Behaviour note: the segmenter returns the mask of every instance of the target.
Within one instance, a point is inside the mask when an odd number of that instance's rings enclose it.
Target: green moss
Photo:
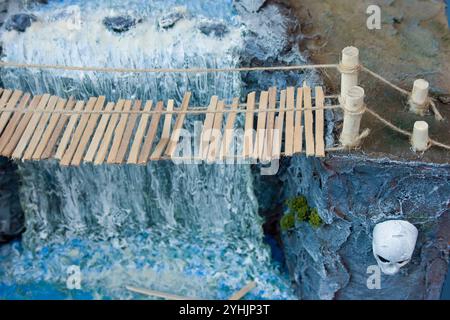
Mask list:
[[[280,225],[282,230],[285,231],[292,229],[295,227],[295,217],[292,213],[288,213],[282,217],[280,221]]]
[[[286,201],[287,207],[288,205],[289,212],[295,216],[296,220],[301,221],[306,221],[308,217],[308,213],[309,209],[306,197],[302,196],[298,196],[293,198]]]
[[[307,200],[305,196],[296,196],[286,201],[286,204],[289,210],[287,214],[283,216],[280,222],[281,227],[283,231],[289,230],[295,227],[295,222],[298,221],[299,222],[308,221],[310,225],[316,228],[320,227],[323,223],[323,221],[319,215],[317,209],[309,207]]]
[[[322,219],[321,218],[318,213],[318,211],[315,207],[314,209],[312,209],[310,213],[309,220],[310,225],[316,228],[320,227],[323,223]]]

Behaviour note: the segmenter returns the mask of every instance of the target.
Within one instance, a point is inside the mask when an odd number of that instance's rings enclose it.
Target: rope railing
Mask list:
[[[287,66],[263,67],[211,68],[118,68],[83,66],[71,66],[47,64],[31,64],[8,61],[0,61],[0,67],[26,68],[33,69],[50,69],[70,71],[104,72],[107,73],[209,73],[232,72],[273,71],[288,71],[322,69],[335,69],[342,74],[349,74],[360,70],[365,72],[402,94],[407,96],[411,96],[411,92],[398,86],[379,74],[360,64],[349,68],[344,63],[334,64],[314,64]],[[207,110],[206,107],[194,107],[189,110],[157,111],[132,110],[128,111],[108,111],[104,110],[100,111],[70,110],[36,110],[9,108],[0,109],[3,112],[14,112],[18,111],[25,112],[55,113],[68,114],[133,114],[196,114],[219,113],[243,113],[248,111],[240,108],[245,108],[246,104],[239,104],[237,109]],[[406,136],[411,137],[412,133],[401,129],[382,117],[371,109],[367,108],[366,110],[377,119],[393,130]],[[428,98],[427,102],[431,107],[437,120],[443,119],[432,98]],[[430,139],[430,144],[449,150],[450,146],[432,139]],[[320,109],[335,109],[342,108],[342,105],[326,105]],[[261,112],[276,112],[280,109],[266,109]],[[314,107],[309,108],[302,108],[302,110],[316,110],[321,108]],[[285,108],[284,111],[299,111],[295,108]],[[339,95],[331,95],[324,98],[337,98]],[[258,113],[260,109],[256,109],[251,112]],[[341,146],[335,150],[343,150]],[[231,105],[226,104],[225,107],[229,108]]]
[[[394,131],[399,133],[410,138],[412,137],[412,133],[408,131],[402,129],[387,120],[381,116],[379,114],[368,108],[366,108],[366,111],[371,115]],[[443,148],[449,150],[450,150],[450,145],[445,144],[440,142],[433,139],[429,139],[430,146],[431,145],[432,145]]]
[[[8,61],[0,61],[0,66],[5,67],[9,67],[31,69],[50,69],[70,71],[102,72],[107,73],[215,73],[224,72],[228,73],[233,72],[268,71],[290,71],[314,69],[329,69],[338,68],[338,64],[320,64],[316,65],[312,64],[304,65],[285,66],[265,67],[263,66],[259,67],[247,67],[225,68],[118,68],[106,67],[84,66],[71,66],[48,64],[31,64]]]
[[[381,81],[392,88],[396,90],[402,94],[407,96],[409,97],[411,96],[411,92],[401,88],[385,78],[371,70],[361,65],[361,70],[369,74],[375,78]],[[444,119],[437,108],[436,104],[432,98],[429,98],[427,102],[428,103],[429,103],[435,115],[436,120],[441,121]]]
[[[401,88],[385,78],[361,64],[355,66],[350,68],[341,62],[338,64],[312,64],[288,66],[282,66],[268,67],[264,66],[258,67],[217,68],[118,68],[106,67],[84,66],[71,66],[52,64],[38,64],[22,63],[11,61],[0,61],[0,67],[26,68],[31,69],[50,69],[70,71],[102,72],[107,73],[214,73],[227,72],[225,73],[238,72],[267,71],[288,71],[320,69],[335,69],[344,74],[361,70],[367,73],[391,87],[404,95],[411,96],[411,92]],[[443,118],[436,106],[432,98],[428,102],[432,108],[437,120],[441,121]]]
[[[62,114],[74,115],[87,114],[159,114],[163,115],[168,114],[206,114],[229,113],[245,113],[250,112],[254,113],[265,112],[278,112],[281,110],[276,108],[258,109],[250,111],[243,109],[229,109],[229,108],[221,110],[209,110],[204,107],[195,107],[185,111],[181,110],[174,110],[170,111],[166,110],[159,111],[153,110],[148,111],[142,110],[114,111],[116,110],[57,110],[33,109],[26,109],[8,108],[0,109],[0,112],[19,112],[23,113]],[[325,110],[340,109],[341,105],[326,105],[322,107],[318,107],[302,108],[301,110],[318,110],[320,109]],[[301,109],[291,108],[283,108],[282,111],[299,111]]]

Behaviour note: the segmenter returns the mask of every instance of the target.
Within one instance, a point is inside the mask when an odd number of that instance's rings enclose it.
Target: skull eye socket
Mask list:
[[[389,263],[390,261],[384,258],[379,255],[376,256],[380,259],[381,262],[385,263]]]

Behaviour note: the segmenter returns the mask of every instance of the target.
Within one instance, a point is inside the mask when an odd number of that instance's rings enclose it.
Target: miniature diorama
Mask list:
[[[0,299],[278,300],[437,300],[450,298],[449,259],[450,227],[450,33],[446,1],[400,0],[396,1],[310,0],[126,0],[0,0]]]

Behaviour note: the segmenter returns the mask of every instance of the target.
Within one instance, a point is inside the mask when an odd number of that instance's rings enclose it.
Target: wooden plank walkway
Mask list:
[[[312,88],[306,86],[297,88],[291,87],[278,91],[276,87],[271,87],[266,91],[249,93],[243,108],[239,103],[239,98],[234,98],[230,106],[216,96],[212,96],[207,109],[189,109],[191,93],[187,91],[178,107],[173,100],[155,102],[151,101],[127,100],[122,99],[116,102],[107,102],[105,97],[91,97],[87,102],[61,98],[47,94],[34,97],[19,90],[0,89],[0,155],[21,160],[35,160],[56,159],[64,166],[78,166],[83,163],[102,164],[145,164],[150,161],[166,160],[174,157],[180,140],[185,120],[191,114],[204,117],[198,153],[195,157],[208,163],[212,163],[234,157],[267,162],[281,157],[304,153],[308,156],[324,157],[326,153],[324,139],[325,124],[324,117],[325,101],[323,89],[319,87]],[[243,136],[238,140],[236,134],[240,124],[244,126]],[[313,93],[315,97],[315,107],[313,103]]]

